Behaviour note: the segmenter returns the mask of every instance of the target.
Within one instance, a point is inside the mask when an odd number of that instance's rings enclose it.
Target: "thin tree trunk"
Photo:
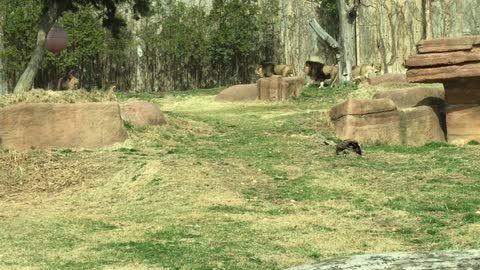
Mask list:
[[[5,71],[3,60],[0,57],[0,95],[4,95],[8,93],[8,84],[6,79],[7,77]],[[3,17],[3,13],[0,13],[0,52],[4,50],[3,35],[3,27],[2,23],[4,18]],[[4,12],[2,11],[0,11],[0,12]]]
[[[65,3],[63,0],[53,2],[49,7],[47,12],[43,14],[39,24],[39,30],[37,34],[37,40],[35,49],[28,65],[15,86],[14,93],[26,92],[31,89],[35,77],[38,71],[40,65],[43,59],[45,54],[45,50],[46,36],[49,30],[63,11]]]
[[[349,21],[349,8],[345,0],[337,0],[337,7],[339,15],[340,29],[340,57],[338,65],[338,75],[341,82],[347,82],[351,80],[351,71],[354,47],[353,49],[353,21]]]
[[[423,24],[424,22],[423,29],[423,33],[422,38],[425,39],[432,39],[431,17],[431,0],[424,0],[422,1],[423,11]]]

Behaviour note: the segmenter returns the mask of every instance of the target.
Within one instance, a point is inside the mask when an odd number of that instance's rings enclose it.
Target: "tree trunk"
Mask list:
[[[7,78],[4,66],[3,61],[0,57],[0,95],[4,95],[8,93],[8,86],[6,78]],[[3,35],[3,27],[1,23],[3,22],[3,14],[0,14],[0,52],[4,50]],[[0,12],[4,12],[2,11],[0,11]]]
[[[353,22],[349,17],[349,8],[345,0],[337,0],[337,7],[339,15],[340,29],[340,35],[339,39],[340,47],[340,57],[338,65],[338,75],[341,82],[347,82],[351,80],[351,73],[353,54],[354,50],[353,27]]]
[[[424,22],[423,29],[424,33],[423,34],[423,39],[432,39],[432,35],[431,18],[431,0],[424,0],[422,1],[423,7],[423,24]]]
[[[5,67],[3,66],[3,62],[1,58],[0,59],[0,96],[2,95],[6,95],[8,92],[7,76],[5,73]],[[0,25],[0,52],[3,51],[3,31]]]
[[[51,28],[65,8],[65,1],[62,0],[58,1],[58,0],[49,6],[48,10],[42,16],[40,20],[39,26],[39,30],[37,34],[37,40],[35,49],[31,58],[25,70],[18,81],[14,89],[14,93],[18,93],[25,92],[31,89],[35,77],[45,54],[45,50],[46,36],[50,28]]]

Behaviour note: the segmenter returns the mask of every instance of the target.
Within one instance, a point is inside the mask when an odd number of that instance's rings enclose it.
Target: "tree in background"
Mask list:
[[[121,27],[125,25],[124,21],[116,16],[117,5],[131,1],[125,0],[41,0],[39,6],[41,11],[38,22],[38,31],[34,51],[26,68],[17,83],[14,90],[15,93],[27,91],[31,88],[36,75],[45,55],[45,48],[46,36],[49,30],[63,13],[67,11],[77,12],[79,8],[86,5],[90,5],[97,10],[103,19],[103,26],[111,30],[113,36],[118,36]],[[133,0],[133,6],[134,16],[145,15],[148,13],[150,0]]]

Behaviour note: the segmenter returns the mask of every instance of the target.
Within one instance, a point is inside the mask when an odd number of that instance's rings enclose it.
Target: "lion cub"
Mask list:
[[[270,77],[273,75],[280,75],[284,77],[295,76],[295,74],[293,66],[285,64],[282,64],[276,65],[270,62],[265,62],[261,64],[257,64],[257,67],[255,72],[258,77],[262,78],[266,77]]]

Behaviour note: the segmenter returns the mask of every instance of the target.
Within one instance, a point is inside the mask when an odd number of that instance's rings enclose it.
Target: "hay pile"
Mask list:
[[[77,103],[98,102],[117,101],[117,98],[113,89],[106,91],[94,90],[90,92],[83,90],[61,91],[55,91],[39,89],[35,89],[28,92],[16,94],[11,94],[0,97],[0,108],[10,105],[21,103]]]

